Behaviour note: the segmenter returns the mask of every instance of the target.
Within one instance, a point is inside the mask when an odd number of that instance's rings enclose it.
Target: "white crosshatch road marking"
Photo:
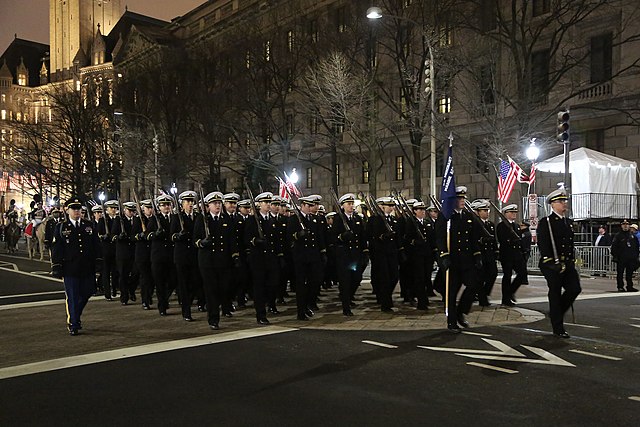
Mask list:
[[[382,343],[374,341],[367,340],[363,340],[362,343],[381,347],[385,348],[389,348],[394,349],[399,347],[394,345]]]
[[[569,351],[574,353],[591,356],[610,360],[618,361],[622,360],[622,358],[595,353],[574,349],[569,350]]]
[[[481,363],[475,362],[467,362],[467,365],[474,366],[486,369],[494,370],[499,372],[511,374],[517,373],[520,371],[500,367]]]
[[[470,358],[511,362],[541,364],[571,367],[575,367],[575,365],[549,352],[540,348],[530,346],[520,345],[541,358],[539,359],[532,359],[500,341],[483,338],[481,339],[499,350],[482,350],[455,348],[418,346],[420,348],[437,351],[452,352],[457,355]]]

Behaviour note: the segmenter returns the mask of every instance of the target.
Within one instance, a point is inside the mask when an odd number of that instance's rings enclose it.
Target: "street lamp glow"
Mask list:
[[[526,149],[526,155],[529,160],[535,162],[539,156],[540,152],[539,148],[535,145],[535,138],[533,138],[532,137],[530,146]]]
[[[368,19],[381,19],[383,15],[382,14],[382,10],[378,7],[371,7],[367,9],[367,13],[366,15]]]
[[[297,183],[299,178],[295,168],[293,168],[291,173],[289,177],[289,181],[295,184]]]
[[[104,193],[105,192],[101,192],[98,197],[98,199],[103,203],[106,198],[106,197]]]
[[[177,192],[177,188],[175,183],[172,183],[172,185],[170,189],[171,193],[175,196],[175,195]]]

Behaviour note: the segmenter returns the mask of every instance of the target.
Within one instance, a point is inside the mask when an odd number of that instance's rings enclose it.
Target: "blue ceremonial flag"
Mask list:
[[[441,213],[448,220],[452,215],[454,210],[457,205],[456,187],[453,164],[452,153],[452,137],[450,136],[450,142],[444,170],[440,197],[442,206]]]

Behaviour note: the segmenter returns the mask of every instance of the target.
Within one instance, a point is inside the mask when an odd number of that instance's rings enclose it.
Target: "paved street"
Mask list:
[[[64,329],[64,307],[57,294],[11,297],[31,293],[56,292],[62,283],[39,276],[46,264],[0,256],[0,332],[4,342],[0,349],[0,425],[130,425],[135,422],[169,425],[199,424],[288,426],[315,425],[514,425],[638,425],[640,410],[640,295],[609,292],[615,286],[610,278],[583,278],[584,297],[575,303],[575,322],[568,313],[570,340],[560,340],[550,336],[544,281],[536,277],[519,292],[519,310],[507,310],[496,305],[483,311],[476,305],[470,318],[473,325],[468,334],[453,335],[444,330],[443,305],[434,302],[428,313],[420,315],[411,307],[396,303],[399,312],[390,316],[374,310],[367,283],[363,286],[355,316],[348,320],[341,316],[335,290],[326,291],[319,314],[307,324],[295,321],[293,305],[282,306],[282,315],[271,317],[272,327],[257,327],[251,308],[237,312],[232,319],[223,319],[220,332],[211,333],[201,312],[191,325],[181,321],[175,300],[167,318],[161,318],[155,311],[145,312],[137,305],[123,306],[97,298],[88,305],[81,337],[68,337]]]

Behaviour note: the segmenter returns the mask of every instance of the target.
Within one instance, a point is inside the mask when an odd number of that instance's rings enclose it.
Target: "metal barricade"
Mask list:
[[[594,275],[607,276],[615,275],[615,270],[616,266],[611,262],[610,247],[604,246],[578,246],[575,248],[576,266],[580,274],[590,276]],[[533,272],[539,272],[539,265],[540,253],[537,245],[532,245],[530,255],[527,264],[528,271]]]

